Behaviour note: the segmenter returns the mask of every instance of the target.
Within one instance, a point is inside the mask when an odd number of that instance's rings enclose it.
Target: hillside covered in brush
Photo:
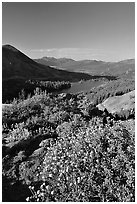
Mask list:
[[[121,80],[116,83],[116,81],[107,83],[103,86],[96,87],[97,92],[93,89],[91,93],[91,98],[83,93],[79,94],[67,94],[63,93],[54,95],[36,89],[34,97],[22,98],[15,100],[10,104],[4,105],[2,112],[3,134],[2,138],[3,184],[3,201],[11,202],[22,201],[35,201],[70,202],[131,202],[135,201],[135,121],[135,111],[120,114],[114,115],[106,110],[99,110],[97,106],[98,102],[102,103],[105,101],[105,97],[109,99],[111,95],[119,97],[119,104],[124,95],[122,94],[130,92],[128,90],[134,89],[133,83]],[[105,95],[105,90],[109,90],[110,95]],[[133,102],[134,97],[129,97],[128,100]],[[119,92],[122,85],[126,88]],[[94,98],[92,95],[94,90]]]

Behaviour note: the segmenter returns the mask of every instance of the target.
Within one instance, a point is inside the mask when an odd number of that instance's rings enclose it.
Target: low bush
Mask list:
[[[135,166],[134,159],[134,143],[129,134],[125,136],[124,128],[119,124],[116,123],[113,128],[108,127],[104,128],[99,120],[94,120],[86,127],[79,128],[77,132],[72,130],[71,127],[66,133],[66,135],[59,133],[60,136],[55,144],[49,148],[45,157],[43,164],[43,168],[42,175],[43,183],[38,190],[33,189],[35,193],[26,200],[30,201],[38,201],[77,202],[130,202],[134,201],[134,193],[135,179],[134,170]],[[67,124],[64,129],[68,128]]]
[[[54,95],[43,92],[37,89],[33,97],[23,100],[13,102],[11,106],[3,110],[3,170],[3,177],[9,178],[7,186],[12,190],[12,183],[19,183],[28,185],[32,195],[27,198],[25,193],[23,201],[47,201],[66,202],[70,201],[75,202],[130,202],[135,201],[135,151],[134,118],[127,120],[128,114],[124,121],[110,117],[106,111],[101,112],[96,108],[94,103],[91,104],[84,94],[77,95],[68,94]],[[12,196],[13,201],[16,196],[16,191]],[[4,196],[9,194],[4,189]],[[133,109],[130,114],[135,114]]]

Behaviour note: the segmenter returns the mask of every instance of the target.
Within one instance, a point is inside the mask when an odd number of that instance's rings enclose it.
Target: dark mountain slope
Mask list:
[[[52,68],[48,66],[42,65],[37,63],[15,48],[9,45],[6,45],[2,47],[2,75],[3,79],[16,78],[23,78],[27,79],[32,78],[41,78],[47,80],[63,80],[68,81],[66,80],[75,81],[82,79],[88,79],[92,77],[86,74],[76,73],[75,73],[63,71]]]

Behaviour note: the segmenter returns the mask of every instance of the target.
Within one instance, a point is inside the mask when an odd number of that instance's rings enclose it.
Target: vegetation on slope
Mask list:
[[[33,93],[36,88],[37,87],[41,89],[43,91],[47,90],[45,91],[49,92],[60,91],[60,90],[67,89],[71,87],[71,83],[70,82],[60,81],[53,81],[55,82],[48,81],[44,81],[32,80],[28,80],[27,82],[26,80],[26,85],[28,88],[31,84],[33,88]],[[30,92],[28,89],[28,93]]]
[[[97,111],[97,108],[88,100],[84,94],[79,94],[75,95],[69,94],[60,94],[56,96],[42,92],[36,91],[34,96],[19,102],[14,100],[12,105],[3,108],[3,197],[3,201],[59,201],[84,201],[95,202],[115,201],[119,202],[135,200],[135,154],[134,150],[135,146],[134,139],[134,119],[123,121],[119,120],[117,121],[112,117],[110,120],[107,112]]]
[[[135,90],[135,80],[133,79],[117,79],[119,80],[114,80],[104,84],[98,87],[91,89],[89,96],[90,97],[88,97],[90,101],[92,101],[94,105],[96,105],[103,102],[104,101],[108,98],[113,96],[117,96],[122,95],[131,91]]]

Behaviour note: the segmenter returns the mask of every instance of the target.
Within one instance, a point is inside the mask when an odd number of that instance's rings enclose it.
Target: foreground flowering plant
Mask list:
[[[33,195],[25,200],[30,201],[58,201],[67,202],[69,201],[74,202],[79,201],[94,202],[109,202],[114,201],[118,202],[129,201],[134,201],[134,187],[135,183],[134,176],[134,170],[135,166],[134,161],[134,137],[128,133],[121,124],[117,123],[112,127],[103,128],[101,121],[98,119],[89,122],[88,127],[79,127],[73,131],[73,121],[69,130],[67,123],[61,125],[58,129],[59,138],[48,150],[43,163],[43,168],[42,175],[43,183],[37,191],[34,187],[30,187]],[[64,135],[64,127],[67,131],[68,134]]]
[[[7,107],[3,112],[3,174],[4,178],[10,178],[3,186],[3,193],[7,198],[7,192],[15,191],[14,184],[20,186],[20,191],[18,200],[35,201],[43,202],[48,201],[65,202],[69,201],[76,202],[114,202],[135,201],[135,155],[134,114],[130,116],[131,120],[124,120],[128,117],[122,117],[124,121],[114,117],[106,112],[99,111],[88,99],[85,95],[81,94],[77,95],[65,94],[61,94],[57,96],[51,95],[44,92],[40,93],[37,90],[34,96],[25,100],[14,102],[11,107]],[[13,201],[18,194],[13,194]],[[24,193],[23,189],[25,183]]]

